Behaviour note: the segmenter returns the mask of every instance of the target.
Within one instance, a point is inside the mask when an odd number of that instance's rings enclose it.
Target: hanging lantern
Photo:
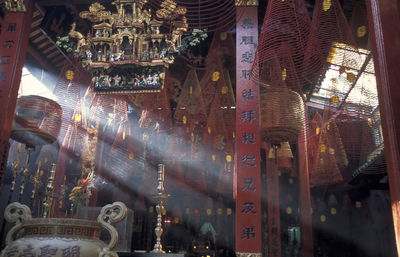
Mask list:
[[[305,117],[303,100],[299,94],[286,88],[267,88],[269,89],[262,88],[260,91],[260,109],[261,115],[260,119],[261,135],[264,140],[271,143],[279,143],[287,141],[292,142],[296,140],[298,135],[300,134],[304,127]]]
[[[59,135],[62,121],[62,110],[59,104],[52,100],[43,97],[32,95],[27,96],[22,96],[18,98],[17,103],[13,125],[11,132],[11,138],[19,142],[32,146],[50,144],[54,142]]]

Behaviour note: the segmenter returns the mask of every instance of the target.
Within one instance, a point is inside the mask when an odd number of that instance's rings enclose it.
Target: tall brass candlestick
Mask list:
[[[46,189],[45,198],[43,202],[43,218],[46,218],[51,216],[52,214],[54,198],[55,198],[54,189],[54,185],[56,168],[56,164],[53,163],[50,170],[47,184]]]
[[[156,206],[157,216],[157,224],[155,230],[156,238],[156,242],[154,246],[154,249],[150,252],[157,253],[164,253],[166,252],[162,250],[161,238],[162,232],[163,234],[162,221],[162,211],[164,207],[163,206],[163,199],[166,199],[170,197],[170,194],[165,194],[164,191],[164,164],[158,164],[157,179],[158,183],[157,188],[157,194],[153,195],[152,197],[158,200],[158,202]]]
[[[30,146],[26,146],[27,151],[28,151],[25,162],[24,169],[23,168],[21,183],[19,197],[19,202],[22,202],[25,186],[25,181],[29,174],[29,165],[31,152],[34,150],[34,147]]]
[[[18,158],[17,160],[12,162],[12,167],[13,179],[11,183],[10,195],[12,196],[13,191],[14,191],[17,178],[18,174],[19,176],[20,171],[19,169],[20,159]]]
[[[33,200],[35,199],[36,191],[40,188],[42,184],[41,179],[41,169],[40,171],[41,165],[41,161],[38,162],[37,170],[34,176],[31,175],[31,181],[33,185],[32,195],[31,196],[31,200]]]

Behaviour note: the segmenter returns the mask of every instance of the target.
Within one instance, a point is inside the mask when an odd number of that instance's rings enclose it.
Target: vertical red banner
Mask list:
[[[4,7],[5,14],[1,24],[0,45],[0,125],[0,192],[8,157],[9,139],[20,82],[27,48],[31,23],[33,2],[32,0],[25,0],[27,12],[11,12]],[[20,8],[24,4],[19,1],[2,1],[2,5],[14,9]]]
[[[1,137],[3,140],[8,140],[12,124],[13,117],[22,71],[28,43],[30,25],[32,16],[32,5],[28,4],[29,8],[26,12],[6,12],[2,25],[2,30],[0,36],[0,111]]]
[[[267,197],[268,205],[267,209],[268,225],[268,252],[270,257],[281,257],[281,249],[280,226],[280,214],[279,191],[279,181],[278,166],[275,159],[270,159],[266,155],[267,165],[266,169],[267,179]],[[279,149],[274,149],[275,152]]]
[[[236,40],[236,140],[236,156],[235,161],[236,183],[236,252],[238,257],[242,254],[254,253],[254,256],[261,256],[262,249],[261,216],[262,218],[261,207],[260,142],[259,123],[259,91],[258,84],[251,81],[252,67],[256,53],[258,38],[258,22],[257,1],[237,1]]]

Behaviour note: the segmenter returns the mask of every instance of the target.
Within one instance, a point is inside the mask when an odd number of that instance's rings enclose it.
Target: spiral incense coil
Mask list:
[[[49,144],[54,142],[59,135],[62,121],[62,110],[59,104],[52,100],[43,97],[32,95],[27,96],[22,96],[18,98],[17,103],[13,125],[11,132],[11,138],[17,141],[31,146]]]
[[[260,116],[261,137],[266,141],[270,143],[292,142],[296,141],[297,137],[302,131],[304,127],[305,117],[303,100],[299,94],[291,90],[284,88],[269,88],[267,89],[261,88],[260,97],[260,108],[261,118]]]

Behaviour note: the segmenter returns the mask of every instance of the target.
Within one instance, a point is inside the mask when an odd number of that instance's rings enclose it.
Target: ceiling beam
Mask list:
[[[29,43],[27,50],[27,51],[44,69],[53,74],[56,75],[60,72],[52,66],[49,62],[49,61],[44,58],[41,53],[40,53],[30,44]]]
[[[38,0],[37,2],[39,6],[43,7],[58,6],[78,5],[82,4],[82,5],[86,4],[89,5],[95,2],[98,2],[104,4],[111,3],[114,1],[112,0],[99,0],[95,1],[91,0],[54,0],[50,1],[46,0]]]

